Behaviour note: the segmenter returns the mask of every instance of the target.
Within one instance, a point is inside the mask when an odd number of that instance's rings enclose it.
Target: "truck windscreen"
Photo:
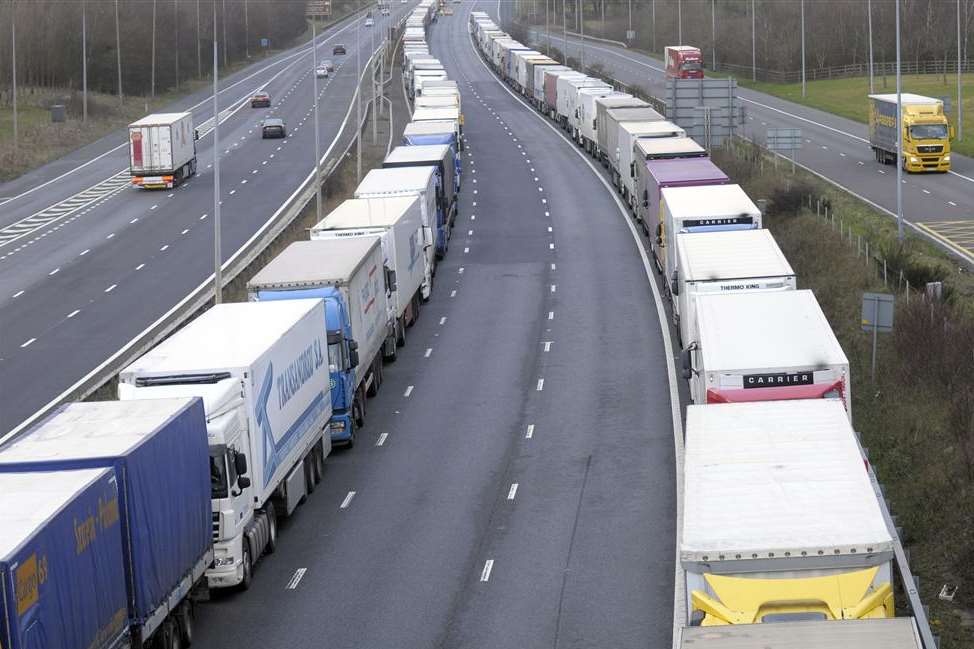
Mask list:
[[[226,457],[224,453],[210,455],[211,498],[216,499],[220,499],[228,497],[229,491],[229,480]]]
[[[916,139],[936,139],[940,140],[948,138],[948,126],[941,124],[919,124],[911,127],[910,132],[911,138]]]
[[[681,66],[681,70],[688,72],[702,71],[702,66],[701,62],[697,61],[685,61]]]

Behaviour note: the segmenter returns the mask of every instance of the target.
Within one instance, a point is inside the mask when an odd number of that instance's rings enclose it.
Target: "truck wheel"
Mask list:
[[[276,511],[272,502],[269,502],[265,511],[265,515],[268,521],[268,540],[265,548],[264,553],[269,555],[274,553],[276,549],[277,537],[277,526]]]
[[[322,480],[324,472],[324,459],[321,441],[314,449],[314,479],[316,483],[320,483]]]
[[[400,322],[397,329],[396,340],[396,347],[403,347],[406,342],[406,326],[404,322]]]
[[[242,581],[239,585],[239,590],[244,591],[249,590],[252,583],[253,562],[251,553],[249,543],[245,542],[244,545],[242,561],[243,563],[243,577]]]
[[[372,378],[372,382],[366,390],[366,397],[374,397],[378,394],[380,378],[379,372],[375,366],[373,366],[371,374]]]
[[[306,483],[305,488],[305,495],[306,497],[314,492],[317,484],[314,480],[314,462],[313,453],[309,453],[303,460],[303,469]]]
[[[168,621],[163,629],[163,636],[166,649],[182,649],[182,638],[177,623],[173,621]]]
[[[181,636],[182,642],[185,647],[190,647],[193,641],[195,629],[194,608],[191,600],[187,598],[180,607],[177,619],[178,632]]]

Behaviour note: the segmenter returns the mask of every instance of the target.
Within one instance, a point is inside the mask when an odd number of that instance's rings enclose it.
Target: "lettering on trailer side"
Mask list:
[[[723,291],[753,290],[761,288],[761,284],[755,283],[753,284],[745,284],[727,285],[723,285],[719,288]]]
[[[775,373],[743,375],[743,388],[747,389],[773,387],[779,387],[803,385],[814,385],[814,375],[812,371],[789,373]]]
[[[753,224],[754,220],[752,216],[739,216],[737,217],[698,219],[687,219],[682,222],[682,226],[685,228],[708,226],[736,225]]]
[[[280,411],[284,408],[287,403],[325,362],[320,339],[316,338],[298,357],[293,360],[277,378],[277,385]]]

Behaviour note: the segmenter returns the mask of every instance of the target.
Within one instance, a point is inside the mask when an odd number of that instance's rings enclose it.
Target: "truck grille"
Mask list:
[[[944,150],[942,145],[924,145],[917,147],[918,153],[927,154],[936,153],[940,153]]]
[[[213,540],[218,540],[220,536],[220,514],[217,512],[212,512],[212,532]]]

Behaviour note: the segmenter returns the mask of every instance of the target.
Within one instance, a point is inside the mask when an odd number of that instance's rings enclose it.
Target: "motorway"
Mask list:
[[[128,186],[126,133],[123,129],[65,158],[0,187],[0,299],[0,434],[10,429],[78,381],[207,280],[213,270],[213,135],[203,135],[198,144],[199,175],[174,191],[139,190]],[[223,81],[220,95],[221,125],[222,252],[224,260],[233,255],[297,189],[314,165],[312,52],[307,44],[248,67]],[[363,19],[357,17],[328,29],[318,38],[319,59],[332,59],[336,67],[330,78],[318,80],[322,153],[337,135],[356,86],[356,28]],[[413,7],[396,3],[391,17],[376,16],[376,27],[361,29],[361,61],[366,61],[388,27]],[[212,117],[212,103],[203,91],[169,108],[173,111],[192,109],[197,126]],[[268,114],[286,119],[290,136],[283,140],[261,140],[258,124]],[[271,109],[251,109],[246,98],[259,88],[271,93]],[[332,45],[345,42],[349,54],[332,57]]]
[[[744,136],[763,144],[769,128],[801,128],[804,141],[796,160],[808,169],[865,200],[892,216],[896,215],[895,168],[877,163],[868,144],[868,127],[864,124],[741,87],[736,91],[745,111]],[[903,174],[903,218],[913,225],[916,231],[938,242],[974,266],[974,159],[954,153],[952,157],[952,171],[948,174]],[[662,62],[643,53],[601,42],[585,41],[585,65],[598,63],[604,66],[606,73],[625,84],[642,86],[653,96],[665,98],[665,76]],[[493,16],[500,12],[506,25],[511,17],[511,4],[506,2],[497,8],[490,2]],[[572,57],[579,57],[581,48],[578,38],[568,35],[567,50]],[[566,51],[566,42],[562,34],[551,32],[551,47]],[[548,42],[542,38],[540,52]]]
[[[465,123],[464,191],[449,253],[439,267],[434,290],[396,363],[385,368],[382,392],[369,402],[368,422],[355,449],[330,455],[323,483],[282,530],[277,552],[258,563],[250,591],[223,595],[199,607],[196,646],[247,648],[325,646],[335,649],[590,647],[668,647],[671,641],[676,525],[676,466],[671,382],[655,291],[633,230],[610,190],[574,147],[507,92],[476,56],[465,26],[474,3],[465,3],[433,26],[429,42],[463,92]]]

